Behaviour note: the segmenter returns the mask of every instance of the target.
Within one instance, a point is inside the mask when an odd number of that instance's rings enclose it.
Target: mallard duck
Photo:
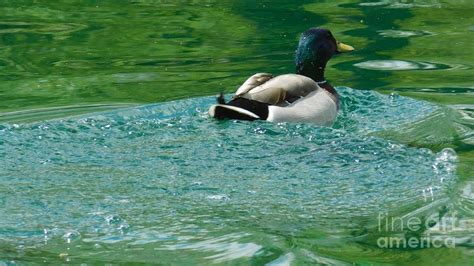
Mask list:
[[[209,110],[210,116],[219,119],[260,120],[265,120],[273,122],[304,122],[327,126],[332,124],[336,118],[339,107],[339,98],[335,89],[325,80],[324,75],[326,64],[334,54],[353,51],[353,47],[337,41],[329,30],[320,28],[312,28],[301,34],[295,56],[296,74],[287,74],[276,76],[266,73],[258,73],[250,77],[240,86],[231,100],[227,104],[222,94],[217,99],[217,104],[211,106]]]

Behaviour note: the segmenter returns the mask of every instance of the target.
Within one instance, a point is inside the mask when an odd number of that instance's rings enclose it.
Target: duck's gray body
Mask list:
[[[265,73],[257,73],[249,78],[236,92],[234,97],[240,97],[269,104],[269,112],[266,121],[277,122],[304,122],[327,126],[332,124],[336,118],[337,114],[337,98],[327,91],[322,88],[312,79],[302,75],[294,74],[286,74],[275,77]],[[287,101],[286,99],[292,99],[292,102]]]

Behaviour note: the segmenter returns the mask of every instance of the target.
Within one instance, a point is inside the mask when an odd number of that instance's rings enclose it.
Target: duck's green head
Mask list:
[[[318,79],[324,79],[324,69],[327,63],[334,54],[345,52],[354,51],[353,47],[337,41],[329,30],[320,28],[311,28],[303,33],[300,38],[295,58],[296,68],[296,73],[310,77],[318,81]]]

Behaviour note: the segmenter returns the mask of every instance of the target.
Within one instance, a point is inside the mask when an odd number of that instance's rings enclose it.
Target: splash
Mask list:
[[[180,261],[198,257],[203,262],[247,261],[258,257],[267,262],[276,257],[268,243],[278,242],[278,235],[301,235],[309,231],[334,237],[349,237],[354,230],[362,230],[381,211],[418,208],[446,197],[446,191],[455,181],[455,153],[451,150],[438,154],[427,149],[410,147],[372,134],[379,131],[398,128],[418,120],[437,110],[435,105],[395,95],[388,96],[369,91],[358,91],[347,88],[340,88],[343,110],[333,128],[317,127],[305,124],[229,121],[217,121],[207,117],[207,108],[215,99],[201,98],[129,108],[63,119],[25,124],[0,124],[1,189],[0,240],[7,249],[22,253],[27,248],[36,248],[70,257],[76,253],[89,256],[111,252],[117,261],[128,260],[121,252],[131,246],[137,247],[136,258],[144,254],[139,250],[153,250],[155,255],[171,256],[176,250],[184,254]],[[290,254],[288,248],[275,249],[281,260]]]

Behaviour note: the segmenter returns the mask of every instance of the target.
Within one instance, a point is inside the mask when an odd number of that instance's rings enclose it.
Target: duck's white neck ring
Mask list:
[[[322,81],[315,82],[319,85],[323,84],[327,82],[326,80],[324,80]]]

